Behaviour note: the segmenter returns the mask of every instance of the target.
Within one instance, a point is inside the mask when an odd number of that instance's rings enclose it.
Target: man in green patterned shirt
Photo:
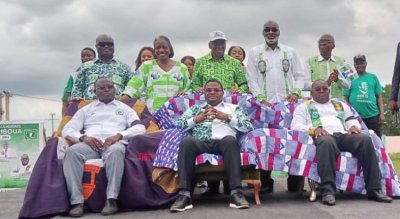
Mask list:
[[[192,129],[192,136],[188,136],[183,139],[179,146],[178,158],[177,163],[178,167],[179,185],[179,195],[175,202],[170,209],[171,212],[178,212],[193,208],[192,202],[190,194],[195,171],[195,164],[197,155],[204,153],[218,154],[223,156],[225,168],[228,174],[229,184],[231,190],[230,207],[237,208],[248,208],[249,205],[242,193],[241,182],[241,170],[240,147],[237,141],[236,135],[238,131],[245,133],[253,129],[252,124],[242,108],[233,104],[223,102],[223,94],[224,96],[223,86],[218,80],[212,79],[204,85],[205,98],[207,103],[203,105],[194,105],[183,114],[182,117],[175,121],[175,125],[180,128],[188,130]]]
[[[80,99],[96,99],[96,96],[94,92],[94,84],[96,80],[100,77],[106,77],[112,80],[116,89],[116,97],[122,96],[121,95],[130,78],[131,74],[131,70],[129,66],[113,58],[114,52],[114,41],[112,37],[105,34],[101,34],[96,39],[96,47],[98,54],[98,59],[94,61],[89,61],[84,63],[81,67],[77,74],[71,94],[73,100]]]
[[[343,98],[342,89],[349,89],[351,84],[350,80],[345,78],[341,76],[339,70],[347,66],[351,68],[351,66],[347,64],[343,58],[333,55],[332,51],[335,47],[335,42],[334,37],[330,34],[323,34],[320,38],[318,42],[318,46],[320,53],[319,55],[309,58],[306,63],[306,84],[305,86],[306,90],[310,90],[311,83],[317,80],[321,79],[326,81],[330,87],[331,93],[331,97],[336,98]]]
[[[226,48],[226,38],[225,34],[221,31],[214,31],[209,34],[209,47],[211,51],[210,53],[202,57],[196,61],[194,68],[192,83],[192,92],[203,91],[203,87],[208,80],[212,79],[216,79],[220,81],[226,89],[233,93],[238,91],[244,93],[249,90],[245,73],[239,61],[235,59],[224,53]]]

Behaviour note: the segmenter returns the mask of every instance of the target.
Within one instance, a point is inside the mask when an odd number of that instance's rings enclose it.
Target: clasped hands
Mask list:
[[[108,137],[103,142],[99,139],[95,137],[85,136],[83,137],[82,141],[88,145],[95,151],[101,151],[105,150],[110,146],[121,140],[123,137],[122,135],[118,133],[118,134]]]
[[[194,117],[194,122],[196,123],[200,123],[205,121],[206,120],[210,120],[219,119],[225,121],[229,120],[229,115],[223,112],[219,111],[212,106],[208,105],[202,113]]]

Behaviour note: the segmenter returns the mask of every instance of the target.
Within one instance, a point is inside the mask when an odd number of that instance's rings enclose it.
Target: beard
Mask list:
[[[276,37],[272,39],[268,38],[269,37],[264,37],[267,44],[274,44],[278,42],[279,37]]]

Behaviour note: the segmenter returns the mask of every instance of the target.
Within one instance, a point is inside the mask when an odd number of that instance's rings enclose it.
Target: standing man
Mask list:
[[[306,62],[306,82],[305,88],[310,91],[311,83],[319,79],[326,80],[331,89],[331,94],[332,98],[343,98],[342,89],[350,89],[350,80],[347,79],[339,75],[339,72],[337,68],[346,65],[345,59],[340,57],[332,54],[332,52],[335,47],[335,41],[334,37],[330,34],[323,34],[320,38],[318,42],[318,46],[320,54],[316,56],[309,58]],[[351,71],[353,69],[348,69]]]
[[[63,169],[72,208],[69,213],[71,217],[79,217],[83,215],[83,202],[82,187],[83,167],[86,160],[89,159],[102,158],[104,163],[106,173],[108,182],[107,189],[107,200],[101,213],[104,215],[110,215],[118,212],[117,201],[124,168],[125,146],[127,143],[128,139],[136,135],[145,133],[145,128],[141,123],[135,111],[125,104],[115,99],[116,90],[112,81],[105,77],[100,77],[94,84],[94,91],[98,99],[77,111],[69,123],[66,124],[62,132],[62,136],[75,143],[70,147],[66,151],[63,165]],[[80,131],[83,130],[83,135]]]
[[[345,100],[351,104],[354,108],[360,115],[362,119],[368,128],[374,130],[377,135],[381,138],[381,125],[383,125],[385,117],[384,116],[384,111],[383,100],[382,96],[383,90],[381,85],[377,76],[371,73],[366,72],[366,68],[367,64],[365,55],[358,55],[354,56],[354,66],[359,77],[351,82],[351,86],[349,90],[345,89],[343,92]]]
[[[221,31],[216,30],[209,33],[209,47],[211,52],[197,60],[194,66],[194,69],[191,87],[193,92],[202,92],[206,82],[211,79],[215,79],[221,82],[223,86],[231,93],[238,92],[245,93],[249,91],[246,76],[240,61],[233,58],[225,53],[227,39],[225,34]],[[219,194],[219,181],[208,181],[208,189],[201,195],[215,195]],[[224,193],[230,192],[226,188],[227,184],[224,182]]]
[[[390,99],[389,104],[389,109],[394,113],[399,111],[398,100],[399,91],[400,81],[400,42],[399,42],[397,47],[397,51],[396,56],[394,70],[392,78],[392,86]]]
[[[210,53],[198,59],[194,66],[193,78],[192,79],[192,84],[191,84],[193,92],[203,91],[203,88],[206,82],[211,79],[216,79],[220,81],[224,87],[232,93],[238,91],[243,93],[248,92],[248,87],[246,78],[244,70],[239,61],[235,59],[224,53],[226,48],[226,43],[227,39],[225,34],[221,31],[212,31],[209,35],[209,47],[211,51]]]
[[[8,158],[6,159],[13,158],[17,158],[17,153],[15,149],[9,148],[9,144],[8,141],[6,141],[3,143],[3,147],[0,151],[0,158]]]
[[[280,102],[287,100],[290,102],[296,102],[299,97],[304,86],[304,71],[300,59],[295,50],[291,47],[278,43],[280,32],[278,23],[274,21],[267,21],[263,27],[262,34],[265,40],[265,43],[252,48],[249,53],[248,65],[247,65],[249,76],[249,84],[250,90],[257,99],[267,106],[271,106],[272,103]]]
[[[252,130],[253,126],[244,111],[239,106],[223,102],[223,97],[224,93],[223,86],[218,80],[212,79],[204,85],[205,98],[207,102],[204,106],[194,105],[184,113],[182,117],[175,122],[176,126],[183,129],[193,129],[193,135],[185,137],[179,145],[178,160],[177,159],[179,182],[179,196],[170,209],[171,212],[178,212],[193,208],[190,192],[195,171],[195,164],[197,155],[204,153],[218,154],[223,156],[225,169],[227,170],[229,180],[230,192],[230,207],[241,209],[250,207],[242,193],[241,180],[241,168],[240,147],[235,136],[238,131],[246,133]]]
[[[380,173],[377,159],[373,143],[369,136],[360,132],[361,126],[353,114],[351,110],[345,103],[336,101],[330,100],[330,91],[328,83],[324,80],[318,80],[312,83],[311,92],[312,100],[302,103],[295,109],[291,126],[292,130],[301,130],[314,132],[316,151],[318,161],[317,166],[318,171],[321,181],[319,188],[322,196],[322,203],[330,206],[335,205],[336,179],[336,161],[341,151],[350,152],[359,160],[362,166],[364,179],[366,186],[368,199],[380,202],[392,202],[391,198],[383,194],[380,183]]]
[[[100,77],[104,76],[112,80],[116,88],[116,97],[120,97],[130,78],[131,74],[131,70],[129,66],[113,58],[114,52],[114,41],[112,37],[103,33],[96,38],[96,47],[98,55],[98,60],[85,62],[77,73],[72,92],[72,99],[87,99],[91,100],[96,98],[94,91],[94,84],[96,80]]]
[[[280,32],[278,23],[274,21],[268,21],[263,25],[262,34],[266,42],[255,47],[250,50],[247,68],[248,68],[250,90],[257,99],[266,106],[270,106],[274,103],[286,100],[291,103],[295,103],[301,95],[301,91],[304,86],[304,72],[300,59],[295,50],[291,47],[278,43]],[[262,191],[273,192],[273,180],[270,176],[272,171],[261,171]],[[288,190],[294,192],[300,190],[304,181],[303,177],[297,176],[289,176],[288,181]]]

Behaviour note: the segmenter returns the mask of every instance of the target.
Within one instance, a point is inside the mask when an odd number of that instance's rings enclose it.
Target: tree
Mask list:
[[[384,106],[385,119],[385,123],[382,128],[382,134],[384,134],[388,136],[399,136],[400,134],[400,124],[397,124],[395,120],[396,117],[392,113],[388,108],[388,105],[391,92],[391,85],[386,85],[384,88],[384,93],[382,94]]]

